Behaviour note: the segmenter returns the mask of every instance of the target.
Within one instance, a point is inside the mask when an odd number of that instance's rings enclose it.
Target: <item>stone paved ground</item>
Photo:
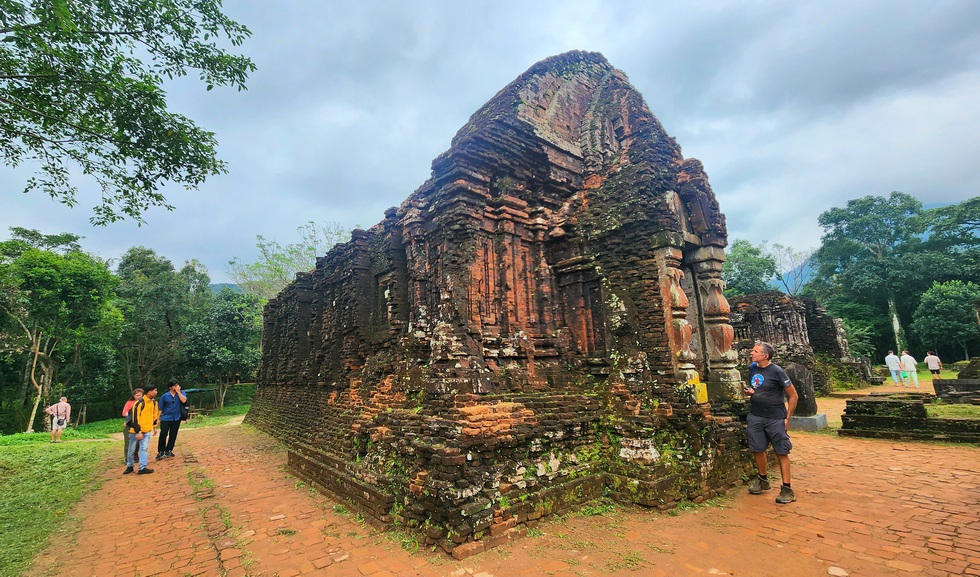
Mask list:
[[[805,577],[847,573],[853,577],[896,575],[980,575],[980,449],[975,447],[843,438],[822,434],[795,434],[794,480],[799,501],[786,507],[774,504],[775,489],[759,497],[741,491],[719,504],[660,515],[641,509],[622,509],[600,516],[575,515],[538,525],[529,535],[491,551],[460,561],[426,551],[411,553],[401,546],[399,534],[378,532],[284,473],[285,454],[281,446],[249,427],[237,426],[181,431],[175,459],[156,463],[153,476],[121,475],[122,465],[106,470],[104,484],[79,503],[63,533],[55,537],[26,574],[32,576],[193,575],[279,577],[317,575],[362,577],[421,576],[483,577],[637,575],[729,575]]]

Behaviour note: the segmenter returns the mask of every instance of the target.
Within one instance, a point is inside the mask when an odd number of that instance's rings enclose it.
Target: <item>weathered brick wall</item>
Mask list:
[[[539,62],[478,111],[433,165],[433,176],[379,224],[335,248],[267,305],[258,395],[246,420],[284,439],[290,447],[289,470],[384,522],[397,519],[425,534],[427,541],[463,557],[514,535],[515,528],[600,495],[607,486],[617,499],[664,508],[682,499],[704,499],[738,483],[745,466],[735,356],[720,275],[725,239],[725,224],[700,163],[684,157],[623,75],[597,54],[570,53]]]
[[[849,359],[850,355],[842,323],[839,319],[832,317],[816,300],[809,298],[800,299],[804,306],[809,340],[814,352],[835,360],[844,359]]]

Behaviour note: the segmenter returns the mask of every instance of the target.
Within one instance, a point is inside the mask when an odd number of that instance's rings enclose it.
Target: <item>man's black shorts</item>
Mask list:
[[[747,417],[747,431],[749,448],[750,452],[765,452],[770,443],[774,451],[777,455],[788,455],[793,447],[787,432],[784,419],[767,419],[750,413]]]

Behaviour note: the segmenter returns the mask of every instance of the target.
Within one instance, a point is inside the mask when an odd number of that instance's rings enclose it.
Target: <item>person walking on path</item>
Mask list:
[[[139,466],[137,474],[150,474],[154,471],[148,468],[148,448],[152,434],[159,421],[159,413],[155,399],[158,388],[154,385],[148,385],[145,390],[143,397],[135,403],[132,409],[132,419],[133,425],[130,429],[131,445],[138,444],[138,458]],[[122,474],[128,474],[133,472],[135,463],[134,452],[130,452],[127,456],[126,468]]]
[[[897,384],[905,381],[901,377],[901,365],[899,357],[890,349],[884,360],[886,365],[889,370],[894,383]]]
[[[51,443],[61,442],[62,433],[70,421],[71,411],[71,405],[67,402],[67,398],[62,396],[58,402],[46,408],[44,412],[52,417],[51,430]]]
[[[913,382],[915,388],[919,388],[917,374],[917,360],[909,354],[907,350],[902,351],[901,361],[902,371],[909,374],[909,380]],[[908,386],[906,381],[903,386]]]
[[[122,416],[128,421],[132,407],[143,397],[143,388],[135,388],[132,393],[131,399],[126,402],[122,411]],[[130,433],[129,428],[124,421],[123,431],[124,445],[124,461],[128,463],[131,450],[135,450],[135,447],[130,445]]]
[[[159,398],[160,422],[160,434],[158,442],[158,452],[156,456],[156,460],[175,457],[173,450],[181,422],[183,420],[182,405],[187,402],[187,398],[181,391],[181,387],[176,379],[171,379],[168,383],[168,391]]]
[[[940,358],[931,351],[927,351],[927,356],[923,359],[929,369],[933,379],[940,377],[941,371],[943,367]]]
[[[797,501],[791,485],[790,456],[792,445],[788,433],[789,423],[797,404],[799,396],[794,385],[783,369],[771,361],[776,350],[768,343],[760,342],[755,345],[750,353],[749,384],[744,390],[750,398],[751,409],[747,417],[747,431],[749,450],[753,453],[758,474],[751,482],[748,489],[750,494],[758,494],[770,488],[767,472],[766,446],[771,445],[778,460],[782,482],[779,496],[775,499],[777,503],[786,504]]]

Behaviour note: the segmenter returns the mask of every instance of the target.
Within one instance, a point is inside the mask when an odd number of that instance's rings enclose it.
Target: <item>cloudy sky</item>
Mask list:
[[[172,186],[165,192],[175,211],[152,210],[141,227],[129,222],[91,228],[90,208],[98,202],[94,185],[72,210],[39,194],[21,195],[28,171],[0,167],[0,229],[17,226],[83,235],[83,248],[114,259],[133,245],[144,245],[180,264],[195,257],[207,266],[214,282],[227,282],[226,264],[232,257],[254,260],[256,234],[285,243],[297,241],[296,228],[309,220],[367,227],[381,221],[385,208],[396,206],[428,178],[432,159],[448,148],[453,135],[484,102],[538,60],[573,49],[602,52],[613,65],[626,73],[685,154],[702,160],[728,223],[729,237],[783,243],[799,248],[819,245],[818,214],[853,198],[902,190],[929,205],[954,203],[980,194],[980,3],[974,0],[799,2],[772,1],[656,2],[435,0],[338,2],[331,0],[227,0],[225,12],[254,32],[242,49],[258,66],[244,93],[222,88],[209,92],[193,81],[170,86],[170,106],[217,134],[220,157],[228,162],[230,174],[213,178],[195,192]]]

